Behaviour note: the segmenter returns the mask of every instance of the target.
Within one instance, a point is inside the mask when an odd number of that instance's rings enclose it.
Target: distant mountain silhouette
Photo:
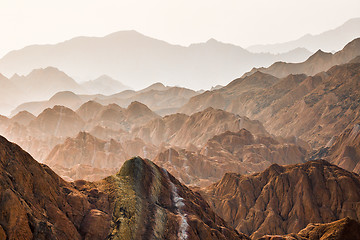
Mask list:
[[[265,52],[274,53],[282,53],[287,52],[300,47],[308,50],[314,52],[320,49],[327,52],[338,51],[348,42],[355,38],[360,37],[360,18],[355,18],[349,20],[342,25],[334,29],[316,35],[312,35],[308,34],[296,40],[282,43],[270,44],[258,45],[254,45],[247,48],[247,50],[257,53]]]
[[[104,74],[114,77],[126,85],[138,89],[159,81],[169,85],[178,85],[194,89],[209,88],[218,84],[223,84],[230,79],[234,79],[254,67],[267,66],[276,61],[304,61],[311,53],[303,49],[298,49],[282,55],[264,54],[254,54],[238,46],[227,44],[211,39],[204,43],[193,44],[187,47],[171,44],[145,36],[135,31],[119,31],[103,37],[79,37],[60,43],[52,45],[34,45],[10,52],[0,60],[0,73],[10,76],[15,73],[22,74],[27,74],[34,69],[54,66],[64,71],[77,81],[88,81]]]
[[[90,95],[82,94],[76,94],[70,91],[62,91],[55,94],[50,99],[46,101],[26,102],[16,107],[11,113],[12,116],[24,110],[36,115],[40,114],[44,109],[53,107],[56,105],[60,105],[65,106],[74,110],[78,109],[83,104],[91,100],[104,105],[115,103],[122,107],[126,107],[135,101],[137,101],[145,104],[155,112],[161,115],[165,115],[174,113],[188,101],[192,97],[199,93],[186,88],[165,86],[161,83],[155,83],[148,87],[139,91],[129,90],[125,90],[121,92],[107,96],[100,94],[94,94]]]
[[[94,80],[92,80],[82,83],[81,85],[85,90],[87,93],[92,94],[100,94],[109,95],[113,94],[118,93],[125,90],[130,89],[129,87],[122,84],[121,82],[117,81],[106,75],[102,75]]]

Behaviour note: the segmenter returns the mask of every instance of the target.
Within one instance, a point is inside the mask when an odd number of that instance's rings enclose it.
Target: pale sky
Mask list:
[[[19,49],[32,44],[57,43],[78,36],[102,36],[121,30],[135,30],[148,36],[172,43],[186,46],[193,43],[206,41],[211,38],[245,47],[255,44],[283,42],[296,39],[308,33],[317,34],[336,27],[342,24],[350,18],[360,17],[360,0],[230,0],[72,0],[0,0],[0,57],[12,50]]]

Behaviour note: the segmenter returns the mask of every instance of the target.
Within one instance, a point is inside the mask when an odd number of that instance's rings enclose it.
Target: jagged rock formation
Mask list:
[[[360,217],[360,179],[359,175],[344,170],[323,160],[319,160],[296,165],[282,166],[275,164],[262,172],[251,175],[243,175],[232,173],[228,173],[217,183],[201,190],[201,194],[205,197],[218,214],[239,231],[243,232],[256,239],[266,234],[278,234],[297,233],[308,224],[314,222],[326,223],[343,218],[347,216],[359,221]]]
[[[97,231],[98,239],[104,239],[107,235],[106,229],[110,230],[110,216],[109,205],[104,203],[108,202],[107,196],[100,192],[94,193],[91,199],[82,193],[75,189],[73,185],[63,180],[45,165],[41,165],[35,161],[32,157],[16,145],[9,142],[4,138],[0,136],[0,226],[0,235],[5,236],[3,239],[15,240],[16,239],[81,239],[86,236],[90,238],[93,237],[92,231]],[[93,219],[92,224],[93,228],[87,228],[87,223],[86,219]]]
[[[154,141],[155,144],[165,143],[169,143],[170,145],[185,148],[190,144],[200,147],[206,143],[206,141],[213,137],[214,135],[222,133],[226,131],[238,131],[243,128],[247,129],[255,134],[269,135],[259,121],[253,121],[246,117],[242,117],[219,109],[215,109],[210,107],[200,112],[195,113],[190,116],[182,114],[178,114],[167,116],[159,120],[150,121],[142,127],[136,128],[132,131],[132,134],[146,141]]]
[[[323,158],[332,163],[340,167],[353,172],[360,174],[360,124],[356,124],[352,127],[350,127],[342,132],[339,136],[335,136],[330,140],[326,146],[320,149],[313,154],[311,158],[314,159]]]
[[[0,237],[7,239],[89,239],[148,239],[154,237],[161,239],[249,239],[244,235],[238,233],[213,212],[208,204],[198,195],[179,182],[165,170],[158,167],[150,161],[136,158],[127,161],[118,174],[109,177],[99,182],[87,182],[82,180],[70,183],[64,181],[45,165],[41,165],[19,147],[0,136]]]
[[[39,132],[39,135],[62,137],[74,136],[83,128],[85,123],[75,112],[68,108],[61,106],[55,106],[54,108],[45,110],[34,120],[29,124],[29,128],[36,132]]]
[[[308,224],[308,226],[296,234],[290,234],[285,236],[273,235],[267,235],[260,238],[257,240],[331,240],[349,240],[360,239],[360,224],[356,221],[347,217],[346,218],[336,221],[329,223],[323,224],[315,223]]]
[[[215,98],[219,108],[255,119],[260,120],[269,132],[275,135],[282,136],[296,136],[311,143],[313,147],[319,147],[324,145],[330,140],[332,136],[339,134],[351,124],[355,124],[358,118],[359,106],[359,85],[360,63],[352,63],[333,67],[326,72],[320,73],[314,76],[306,77],[306,75],[290,75],[287,77],[276,81],[269,87],[262,87],[255,90],[247,90],[243,88],[239,91],[233,91],[235,85],[240,85],[248,78],[258,79],[260,83],[269,79],[269,75],[258,72],[250,76],[236,80],[223,88],[212,92],[207,92],[191,99],[182,109],[183,112],[192,112],[192,109],[208,107],[207,103],[212,104],[210,99]]]
[[[97,138],[86,132],[80,132],[75,138],[67,138],[64,143],[56,145],[51,151],[44,161],[44,163],[48,165],[58,174],[66,180],[71,181],[83,179],[89,181],[96,181],[104,178],[117,172],[125,161],[126,160],[133,156],[138,156],[147,157],[151,159],[155,156],[157,150],[154,146],[145,144],[141,139],[125,140],[120,143],[113,139],[107,140],[102,140]]]
[[[114,201],[113,223],[113,229],[110,235],[110,239],[117,239],[118,235],[127,239],[151,239],[151,238],[164,239],[247,239],[247,237],[238,233],[233,230],[228,228],[225,222],[214,214],[210,207],[202,198],[180,183],[163,169],[158,167],[150,161],[137,158],[125,162],[125,163],[118,174],[103,180],[109,185],[109,190],[116,192],[108,197]],[[125,198],[121,196],[128,196]]]
[[[106,106],[99,107],[97,104],[91,103],[92,106],[86,107],[86,109],[82,109],[83,105],[77,112],[80,114],[87,114],[90,116],[83,116],[88,119],[92,117],[86,124],[86,129],[90,130],[97,126],[99,126],[116,130],[122,129],[128,132],[134,127],[143,125],[144,124],[151,120],[159,117],[156,113],[152,112],[147,106],[139,102],[133,102],[125,109],[121,107],[116,104],[110,104]]]
[[[244,75],[250,75],[258,71],[272,75],[278,77],[284,77],[290,74],[299,74],[314,75],[320,72],[328,70],[329,68],[333,66],[347,63],[351,60],[360,55],[360,38],[356,38],[345,46],[342,50],[339,51],[334,54],[330,53],[326,53],[320,50],[319,50],[305,61],[301,63],[295,63],[277,62],[273,64],[267,68],[254,68],[249,72]]]
[[[238,132],[232,132],[228,131],[219,135],[216,135],[207,141],[205,145],[198,150],[182,149],[170,148],[158,154],[153,161],[160,166],[164,167],[177,178],[189,185],[198,186],[207,186],[221,179],[226,172],[235,172],[245,174],[262,171],[273,163],[286,164],[303,163],[308,151],[296,144],[288,142],[279,142],[273,138],[259,135],[255,136],[244,128]]]
[[[140,126],[153,119],[160,117],[143,104],[138,102],[131,103],[126,110],[115,104],[105,106],[93,101],[89,101],[81,106],[76,112],[66,107],[57,105],[52,108],[46,109],[36,117],[26,112],[20,112],[12,118],[0,122],[0,134],[2,134],[11,140],[19,144],[26,150],[39,160],[43,161],[47,156],[55,145],[62,143],[69,137],[74,137],[80,132],[85,130],[106,141],[114,139],[120,142],[132,140],[139,148],[139,141],[131,138],[129,131],[134,127]],[[149,156],[153,156],[150,150],[149,151]],[[152,149],[149,143],[147,148]],[[136,152],[139,152],[136,147]],[[133,153],[134,151],[128,151]]]
[[[45,160],[44,163],[48,165],[63,178],[65,176],[69,179],[76,180],[80,179],[89,180],[97,180],[116,173],[123,163],[130,158],[126,151],[121,144],[115,141],[116,140],[105,141],[98,139],[89,134],[81,131],[75,138],[68,138],[64,143],[55,146]],[[72,169],[76,169],[79,171],[72,171],[75,175],[62,175],[65,173],[65,169],[69,169],[68,172]],[[89,173],[89,169],[94,168],[94,173]],[[99,174],[102,170],[105,174]],[[84,169],[84,173],[82,173],[81,169]]]
[[[271,75],[260,72],[257,72],[249,76],[243,78],[239,78],[234,80],[224,87],[211,91],[207,91],[191,98],[188,103],[183,106],[179,111],[183,113],[190,114],[203,110],[210,107],[221,109],[228,109],[228,106],[232,104],[232,102],[239,102],[244,105],[251,97],[256,97],[255,93],[256,93],[260,90],[266,91],[270,87],[275,84],[279,81],[279,79]],[[259,96],[267,96],[263,95],[257,94]],[[243,116],[246,112],[242,112]],[[241,111],[237,111],[239,114]]]
[[[268,110],[264,111],[262,119],[268,114],[272,114],[272,117],[264,121],[264,124],[271,133],[284,136],[293,135],[298,136],[308,141],[315,147],[323,146],[330,140],[332,136],[340,134],[343,130],[357,122],[359,118],[360,107],[359,103],[360,95],[360,82],[358,81],[360,76],[360,64],[344,64],[346,65],[334,66],[325,73],[319,74],[310,79],[304,80],[302,84],[287,95],[273,104]],[[276,112],[271,112],[278,104],[283,104],[281,108]],[[296,95],[301,88],[307,88],[308,90],[297,96]],[[296,101],[287,100],[296,98]]]

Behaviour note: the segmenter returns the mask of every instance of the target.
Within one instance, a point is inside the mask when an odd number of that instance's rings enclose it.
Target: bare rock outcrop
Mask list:
[[[205,197],[218,214],[239,231],[243,232],[256,239],[266,234],[281,234],[296,233],[309,224],[315,222],[326,223],[347,217],[360,221],[360,179],[359,175],[347,171],[324,160],[319,160],[296,165],[282,166],[275,164],[262,172],[251,175],[243,175],[232,173],[228,173],[217,183],[201,190],[201,194]]]

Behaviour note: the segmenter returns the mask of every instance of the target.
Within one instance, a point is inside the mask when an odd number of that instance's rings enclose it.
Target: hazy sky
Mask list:
[[[282,42],[295,39],[307,33],[316,34],[337,27],[349,19],[360,16],[360,0],[235,0],[104,0],[0,0],[0,58],[11,50],[18,49],[31,44],[55,43],[78,36],[103,36],[119,30],[135,30],[149,36],[175,44],[186,45],[196,42],[203,42],[211,38],[245,47],[253,44]]]

